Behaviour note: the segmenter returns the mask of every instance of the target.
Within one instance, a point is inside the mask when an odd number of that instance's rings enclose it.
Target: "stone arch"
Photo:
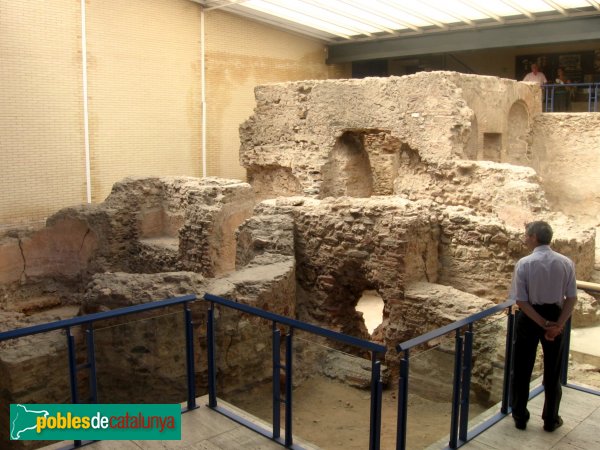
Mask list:
[[[364,147],[364,137],[361,131],[345,131],[337,140],[322,171],[323,179],[320,196],[322,198],[331,196],[336,197],[344,196],[357,197],[370,197],[373,193],[373,176],[369,156]]]
[[[505,162],[518,165],[530,166],[531,157],[528,139],[530,131],[530,114],[526,104],[519,100],[512,105],[509,111],[507,123],[507,135],[505,157]]]

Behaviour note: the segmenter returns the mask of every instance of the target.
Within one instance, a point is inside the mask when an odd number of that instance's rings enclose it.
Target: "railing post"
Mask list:
[[[71,400],[73,404],[78,404],[79,400],[76,374],[77,368],[76,358],[75,353],[75,349],[74,338],[71,332],[71,327],[65,328],[67,340],[68,349],[69,367],[70,387],[71,391]]]
[[[408,397],[408,388],[409,366],[409,350],[404,350],[404,355],[400,361],[399,387],[398,404],[397,426],[396,447],[397,450],[406,450],[406,444],[407,419]]]
[[[97,394],[97,376],[96,369],[95,348],[94,333],[93,322],[90,322],[86,331],[87,350],[88,356],[88,361],[90,373],[89,379],[90,393],[92,403],[98,403]]]
[[[281,371],[280,354],[281,333],[277,326],[276,322],[272,320],[272,402],[273,438],[280,438],[280,408],[281,396],[280,375]]]
[[[560,381],[562,385],[566,385],[568,380],[568,364],[570,347],[571,329],[571,319],[569,319],[565,325],[565,328],[563,338],[564,339],[563,346],[563,352],[561,366],[561,370]]]
[[[75,347],[74,338],[71,332],[71,328],[66,326],[65,330],[67,339],[68,352],[69,364],[69,372],[71,395],[72,403],[75,404],[79,403],[77,380],[76,372],[77,370],[77,365],[75,351]],[[82,441],[80,440],[74,440],[74,447],[81,447]]]
[[[460,406],[460,393],[461,377],[462,361],[463,339],[460,335],[460,329],[457,329],[455,336],[455,355],[453,380],[452,403],[451,420],[449,446],[451,449],[456,449],[458,445],[458,430]]]
[[[194,334],[191,310],[188,302],[183,304],[186,336],[186,355],[187,377],[188,398],[187,399],[187,409],[190,410],[197,408],[196,401],[196,386],[195,373],[194,350]]]
[[[370,433],[369,450],[378,450],[380,447],[381,423],[382,392],[381,371],[381,362],[377,358],[377,354],[373,351],[372,356],[371,383],[371,400],[370,423]]]
[[[513,344],[514,325],[515,317],[512,306],[508,308],[507,315],[507,330],[505,348],[504,368],[503,389],[501,409],[501,413],[506,414],[510,412],[511,381],[512,377],[512,366]]]
[[[465,334],[462,378],[461,399],[460,414],[459,435],[459,439],[463,441],[467,441],[468,420],[470,396],[470,389],[472,369],[473,336],[473,324],[471,323],[468,330]]]
[[[288,333],[286,336],[286,350],[285,379],[286,383],[285,388],[286,395],[285,402],[285,446],[288,447],[292,446],[293,442],[292,418],[293,412],[292,392],[293,372],[293,329],[291,326]]]
[[[217,406],[216,391],[216,371],[215,350],[214,321],[214,303],[211,301],[207,313],[207,348],[208,370],[208,390],[209,402],[208,406],[213,408]]]

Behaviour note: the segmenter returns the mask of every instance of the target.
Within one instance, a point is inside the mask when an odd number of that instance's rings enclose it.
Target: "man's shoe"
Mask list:
[[[523,420],[514,419],[515,425],[516,428],[522,430],[526,430],[527,425],[527,421]]]
[[[543,428],[544,430],[548,432],[552,432],[563,425],[563,419],[559,416],[556,420],[555,422],[551,423],[545,422]]]
[[[521,430],[525,430],[527,426],[527,423],[530,417],[529,411],[526,410],[524,415],[515,416],[514,411],[513,414],[513,419],[515,423],[516,428]]]

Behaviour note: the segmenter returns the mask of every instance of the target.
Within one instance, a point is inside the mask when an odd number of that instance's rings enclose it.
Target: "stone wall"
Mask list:
[[[542,185],[546,192],[548,200],[553,209],[575,217],[592,226],[596,226],[600,219],[600,175],[597,169],[600,165],[600,114],[580,113],[557,113],[537,115],[533,123],[532,148],[532,158],[529,165],[535,169],[542,178]]]
[[[451,159],[484,159],[500,162],[521,158],[530,150],[523,139],[530,133],[530,117],[540,109],[539,92],[530,85],[493,77],[484,77],[447,72],[432,72],[402,77],[370,78],[361,80],[309,81],[260,86],[255,89],[257,105],[254,115],[240,127],[241,144],[240,160],[248,170],[249,180],[260,198],[279,195],[313,195],[321,197],[347,195],[357,197],[391,194],[403,151],[412,151],[428,165]],[[516,107],[521,112],[518,123],[526,123],[520,135],[512,136],[514,125],[511,121]]]

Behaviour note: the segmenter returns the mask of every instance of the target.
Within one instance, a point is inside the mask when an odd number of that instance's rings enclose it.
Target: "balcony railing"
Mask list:
[[[274,441],[288,448],[302,448],[294,439],[293,430],[294,344],[300,333],[319,338],[361,351],[370,353],[370,402],[368,431],[368,449],[379,449],[381,444],[382,378],[382,360],[387,350],[384,346],[212,295],[206,294],[203,298],[208,304],[206,330],[208,407]],[[447,386],[451,399],[451,412],[448,420],[447,428],[448,448],[458,448],[510,414],[510,387],[515,316],[513,310],[514,302],[508,301],[400,344],[396,348],[400,355],[396,449],[405,449],[407,445],[409,410],[409,391],[420,387],[410,375],[410,369],[427,360],[421,373],[425,375],[420,381],[430,381],[434,375],[439,375],[439,386]],[[220,326],[229,324],[222,318],[226,310],[256,318],[270,324],[268,335],[271,342],[271,426],[260,425],[241,416],[226,405],[219,404],[219,389],[224,387],[218,383],[218,348],[223,331]],[[90,398],[83,401],[98,402],[94,324],[98,321],[182,304],[183,310],[186,354],[187,406],[184,411],[196,408],[196,377],[194,363],[193,321],[189,303],[196,300],[196,296],[190,295],[0,333],[0,342],[63,329],[67,340],[71,403],[80,403],[77,372],[88,369]],[[492,377],[498,382],[498,410],[482,422],[471,425],[469,421],[475,414],[471,412],[474,383],[490,389]],[[78,326],[85,327],[87,363],[77,365],[74,339],[71,329]],[[600,396],[599,391],[567,383],[570,325],[570,321],[565,328],[565,352],[561,381],[563,385]],[[431,363],[452,354],[452,367],[432,368]],[[578,282],[579,288],[597,290],[593,284]],[[452,344],[445,347],[439,344],[444,336],[448,336]],[[532,397],[543,391],[543,386],[537,386],[530,392]],[[504,351],[496,351],[498,342],[504,341]],[[282,403],[285,409],[283,427],[280,420]],[[438,353],[432,355],[431,349],[436,346]],[[74,441],[75,448],[83,444],[79,441]],[[282,328],[287,330],[282,338]]]
[[[547,84],[542,86],[543,90],[543,112],[599,112],[599,103],[600,83],[567,83],[565,84]],[[574,108],[575,104],[583,106],[580,108]]]
[[[109,319],[116,319],[128,315],[134,315],[181,305],[183,309],[186,357],[187,397],[187,407],[184,411],[191,410],[197,408],[196,401],[194,355],[194,345],[192,316],[189,304],[197,299],[194,294],[178,297],[92,314],[72,318],[13,330],[0,333],[0,342],[22,338],[29,336],[52,332],[57,330],[64,331],[66,340],[71,403],[99,403],[98,386],[97,362],[97,348],[95,337],[98,331],[94,326],[98,321],[105,321]],[[78,327],[83,327],[85,331],[85,347],[87,359],[82,365],[77,363],[75,337],[73,331]],[[88,387],[89,398],[81,399],[78,372],[87,371]],[[73,447],[78,447],[82,445],[82,441],[74,441]]]

